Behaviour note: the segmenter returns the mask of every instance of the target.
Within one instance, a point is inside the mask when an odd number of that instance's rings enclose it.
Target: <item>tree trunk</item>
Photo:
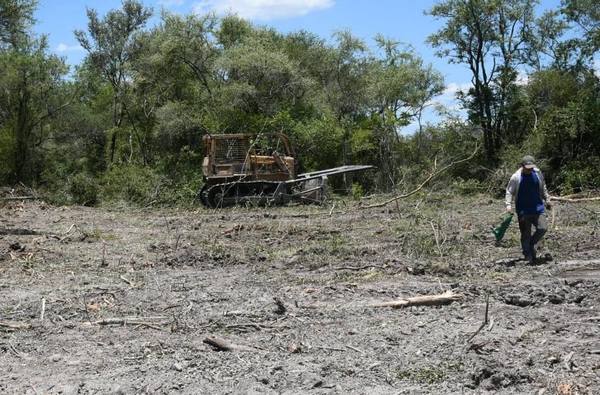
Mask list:
[[[110,154],[110,163],[111,165],[114,161],[115,152],[116,146],[117,130],[115,128],[112,132],[111,141],[109,148]]]
[[[30,95],[29,90],[24,86],[21,89],[21,93],[18,106],[16,123],[14,131],[15,137],[14,167],[15,173],[15,182],[24,182],[28,181],[27,166],[30,159],[28,143],[30,132],[29,108]],[[24,85],[26,84],[26,77],[24,77]]]

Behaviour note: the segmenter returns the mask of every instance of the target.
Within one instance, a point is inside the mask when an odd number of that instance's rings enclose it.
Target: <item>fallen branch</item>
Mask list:
[[[588,191],[580,192],[567,195],[560,196],[560,198],[573,199],[589,198],[593,198],[594,196],[592,195],[597,194],[599,194],[600,190],[590,190]]]
[[[0,328],[8,330],[22,330],[29,329],[31,328],[31,324],[27,323],[16,322],[4,321],[0,321]]]
[[[336,351],[345,352],[346,350],[342,348],[333,347],[325,346],[316,346],[318,347],[314,347],[317,349],[331,351]]]
[[[467,162],[473,158],[477,153],[479,149],[479,145],[476,145],[474,151],[467,157],[457,161],[451,163],[444,167],[439,170],[436,170],[438,164],[434,162],[434,166],[430,174],[418,187],[411,191],[407,193],[400,195],[394,197],[381,203],[374,204],[362,207],[363,209],[383,207],[390,203],[394,202],[401,199],[406,198],[415,194],[418,192],[428,183],[434,178],[443,173],[449,169],[461,163]]]
[[[579,202],[596,201],[600,201],[600,197],[592,197],[572,198],[556,196],[550,196],[550,200],[562,202],[576,203]]]
[[[334,203],[331,208],[329,212],[329,216],[331,216],[334,210],[335,210],[336,204],[337,203]]]
[[[154,329],[161,331],[165,328],[163,328],[155,324],[144,322],[142,322],[134,325],[138,326],[142,326]]]
[[[7,201],[26,200],[37,200],[40,198],[33,196],[18,196],[16,197],[6,197],[0,198],[0,201]]]
[[[584,318],[578,322],[587,321],[600,321],[600,316],[593,316],[595,317],[590,317]]]
[[[15,228],[12,229],[8,228],[0,228],[0,235],[17,235],[21,236],[24,235],[40,235],[40,233],[36,231],[27,229]]]
[[[164,320],[166,317],[132,317],[130,318],[108,318],[95,321],[91,322],[91,324],[96,325],[119,325],[144,326],[156,329],[161,329],[158,325],[165,325],[169,322],[154,322],[157,320]]]
[[[203,340],[203,343],[207,344],[213,347],[217,351],[233,351],[250,352],[254,352],[258,350],[257,348],[249,347],[232,343],[224,339],[212,336],[209,336]]]
[[[348,345],[346,345],[346,347],[361,354],[365,354],[365,352],[355,347]]]
[[[7,343],[11,351],[19,358],[23,358],[23,357],[22,353],[17,350],[13,344],[10,341]]]
[[[387,266],[383,265],[379,265],[369,264],[371,265],[357,266],[359,267],[347,266],[334,267],[333,270],[343,270],[358,271],[370,268],[378,268],[383,270],[387,268]]]
[[[239,323],[241,324],[236,324],[226,325],[225,328],[230,329],[254,328],[257,331],[259,331],[266,327],[263,326],[263,325],[255,323]]]
[[[438,252],[441,258],[443,254],[442,252],[440,243],[439,238],[439,232],[435,225],[433,221],[430,221],[431,229],[432,227],[434,237],[438,251]]]
[[[414,306],[424,306],[445,305],[463,299],[463,294],[455,294],[450,290],[443,293],[444,294],[418,296],[394,301],[379,303],[371,305],[371,307],[387,307],[400,308]]]
[[[229,235],[233,233],[238,232],[244,229],[244,225],[242,224],[237,224],[232,227],[222,232],[223,235]]]
[[[46,304],[46,299],[44,298],[42,298],[41,306],[40,321],[41,322],[43,322],[45,314]]]
[[[65,233],[62,234],[67,235],[68,235],[75,226],[75,228],[77,227],[74,222]]]
[[[136,283],[128,279],[123,275],[122,276],[121,274],[120,279],[126,283],[130,286],[134,288],[136,287]]]

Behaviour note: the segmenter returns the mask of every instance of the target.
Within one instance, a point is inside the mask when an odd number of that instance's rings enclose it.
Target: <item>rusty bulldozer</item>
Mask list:
[[[244,134],[204,135],[203,140],[206,154],[204,158],[202,167],[204,178],[204,184],[197,196],[205,207],[218,208],[241,204],[264,205],[278,205],[290,202],[323,203],[327,197],[327,178],[333,175],[367,170],[374,167],[369,165],[350,165],[307,173],[297,174],[298,161],[286,135],[279,133],[258,135]]]

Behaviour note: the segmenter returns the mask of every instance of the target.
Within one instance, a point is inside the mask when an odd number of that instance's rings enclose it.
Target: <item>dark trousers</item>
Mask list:
[[[545,214],[526,215],[522,215],[518,217],[520,233],[521,233],[521,242],[523,254],[527,257],[531,256],[535,254],[535,244],[539,242],[547,231],[547,223]],[[536,228],[532,236],[532,225]]]

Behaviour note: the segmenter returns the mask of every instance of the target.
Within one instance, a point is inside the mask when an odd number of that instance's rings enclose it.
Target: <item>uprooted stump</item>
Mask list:
[[[443,293],[444,294],[418,296],[399,300],[372,304],[371,307],[385,307],[400,308],[414,306],[425,306],[446,305],[462,299],[464,295],[455,293],[450,290]]]

